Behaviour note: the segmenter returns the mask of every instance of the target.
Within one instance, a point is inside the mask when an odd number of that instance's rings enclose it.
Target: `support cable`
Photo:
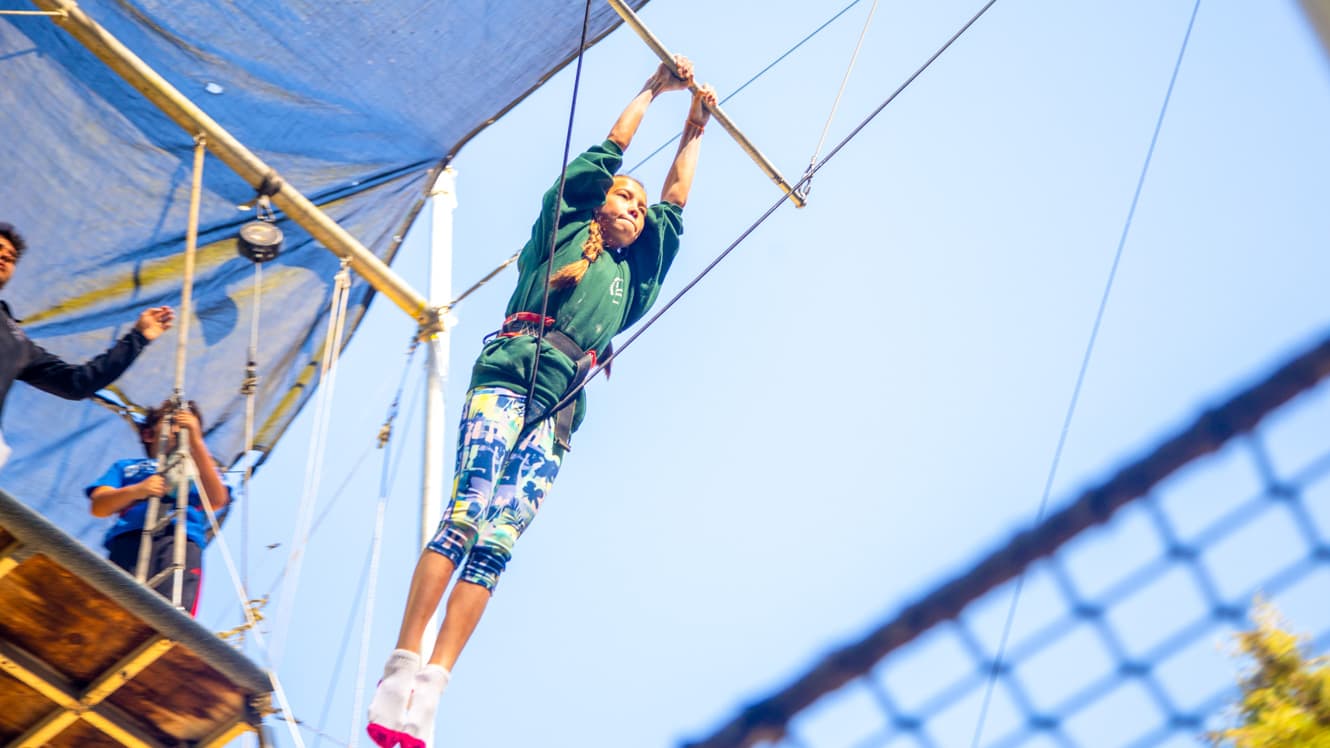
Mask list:
[[[201,498],[201,502],[238,598],[242,603],[242,610],[246,619],[245,629],[251,631],[265,662],[265,672],[268,676],[283,714],[292,718],[287,720],[294,745],[298,748],[305,748],[302,738],[295,727],[296,721],[288,699],[279,678],[269,649],[262,633],[257,625],[258,620],[252,607],[248,604],[249,598],[247,590],[241,580],[239,571],[221,529],[220,524],[202,482],[198,481],[196,485]]]
[[[615,347],[614,351],[592,369],[582,381],[572,388],[555,405],[551,411],[566,407],[595,376],[612,364],[613,360],[621,354],[675,304],[696,285],[786,202],[789,198],[784,195],[775,202],[699,273],[653,315],[639,326],[623,345]],[[827,155],[810,169],[793,187],[796,191],[806,184],[890,104],[942,55],[945,51],[967,31],[995,4],[997,0],[988,0],[983,7],[943,44],[913,73],[847,135],[833,147]]]
[[[201,133],[194,136],[193,170],[188,217],[180,321],[175,362],[174,397],[178,403],[182,403],[186,370],[188,339],[192,314],[192,301],[197,249],[198,225],[201,197],[202,173],[206,148],[206,137]]]
[[[186,231],[186,243],[180,316],[180,324],[177,330],[177,342],[172,400],[178,408],[184,404],[183,391],[187,358],[188,336],[192,314],[192,291],[194,282],[198,229],[206,139],[201,133],[194,137],[190,198]],[[136,580],[150,587],[155,586],[157,580],[147,578],[154,537],[159,527],[158,514],[161,507],[161,495],[149,496],[142,526],[134,576]],[[178,606],[183,578],[183,542],[180,536],[185,520],[186,495],[178,500],[174,516],[177,532],[172,570],[173,584],[172,604]],[[159,424],[157,436],[156,475],[166,477],[167,447],[170,428],[161,429]],[[174,415],[163,416],[172,420]]]
[[[294,597],[300,576],[304,552],[308,539],[326,451],[331,400],[335,389],[341,345],[343,339],[350,286],[349,261],[342,260],[340,269],[334,279],[334,286],[330,304],[331,312],[324,347],[318,387],[303,491],[287,564],[291,571],[284,580],[274,627],[274,663],[280,665],[287,630],[294,607]]]
[[[525,407],[523,411],[523,430],[535,402],[535,392],[545,329],[544,321],[547,316],[553,265],[556,251],[558,228],[562,210],[564,190],[581,75],[588,34],[591,0],[586,0],[567,126],[559,179],[555,199],[552,208],[548,257],[542,296],[542,303],[535,343],[535,353]]]
[[[725,97],[719,100],[719,104],[725,104],[776,66],[863,0],[853,0],[815,29],[772,61]],[[475,283],[451,302],[444,309],[450,309],[472,294],[518,259],[520,253],[515,253],[506,260]],[[631,174],[672,144],[680,137],[677,133],[627,170]]]
[[[777,57],[718,102],[722,106],[759,79],[837,20],[863,0],[853,0],[819,26]],[[676,134],[647,155],[628,170],[629,174],[635,171],[670,146],[681,136],[681,132]]]
[[[391,462],[393,443],[391,439],[393,423],[397,416],[403,390],[419,340],[415,339],[409,351],[399,386],[379,435],[379,445],[384,451],[379,494],[376,504],[375,521],[372,535],[361,644],[356,679],[350,730],[352,748],[356,746],[359,733],[358,729],[364,703],[364,684],[369,665],[372,629],[382,548],[382,541],[386,510],[396,474],[395,466]]]
[[[345,490],[376,446],[376,442],[370,442],[364,449],[337,489],[330,498],[311,526],[309,537],[311,541],[327,518],[335,508],[338,501],[345,494]],[[410,397],[406,403],[406,419],[402,425],[402,430],[410,432],[416,413],[415,403],[420,392],[416,389],[410,388]],[[290,569],[289,564],[283,566],[274,579],[267,593],[270,595],[285,578]],[[399,468],[405,452],[399,450],[393,468],[394,474]],[[383,428],[381,427],[379,437],[383,436]]]
[[[1034,524],[1039,525],[1046,514],[1052,488],[1083,385],[1134,217],[1193,28],[1201,0],[1195,1],[1157,119],[1119,240],[1082,359],[1046,478]],[[989,674],[971,745],[975,748],[979,745],[997,679],[1004,666],[1003,662],[1026,576],[1027,569],[1023,568],[1017,577],[996,653]]]
[[[514,254],[467,289],[444,307],[450,310],[456,305],[465,299],[495,277],[519,258],[520,252]]]
[[[241,509],[242,519],[241,546],[241,580],[248,589],[249,559],[248,555],[250,532],[250,485],[254,464],[248,458],[254,450],[254,434],[256,399],[258,382],[257,369],[257,350],[259,341],[262,287],[262,262],[255,261],[250,338],[245,373],[240,392],[245,396],[244,445],[244,454],[247,460],[243,474],[241,495],[243,502]]]
[[[811,157],[807,168],[811,170],[815,164],[825,143],[833,120],[845,91],[878,5],[878,0],[874,0],[870,9],[841,83],[816,146]],[[805,198],[811,189],[811,180],[802,188]]]
[[[342,681],[342,670],[350,643],[356,616],[361,604],[370,568],[370,550],[367,549],[360,576],[355,585],[355,596],[348,610],[337,655],[329,679],[329,685],[324,697],[323,708],[319,716],[317,728],[320,732],[318,737],[314,742],[312,748],[318,748],[325,737],[331,741],[333,738],[322,732],[326,729],[331,710],[332,711],[338,688]],[[354,744],[354,729],[351,740],[344,744]]]

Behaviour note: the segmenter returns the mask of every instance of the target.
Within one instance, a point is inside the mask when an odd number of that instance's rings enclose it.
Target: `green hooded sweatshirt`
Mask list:
[[[663,280],[678,251],[682,228],[682,208],[666,201],[649,206],[642,231],[636,241],[624,248],[603,251],[576,286],[550,292],[546,314],[556,320],[555,326],[585,350],[594,350],[600,358],[613,337],[642,318],[656,301]],[[622,161],[622,149],[608,139],[577,157],[567,167],[562,204],[558,207],[553,272],[579,259],[596,210],[603,204]],[[558,181],[544,196],[542,210],[518,259],[519,279],[506,311],[507,316],[524,311],[539,315],[542,307]],[[484,346],[473,369],[470,388],[499,386],[525,395],[530,383],[536,347],[535,336],[496,337]],[[535,388],[537,402],[547,409],[564,396],[575,373],[575,363],[547,342],[543,343]],[[585,414],[585,389],[577,397],[574,428],[579,426]]]

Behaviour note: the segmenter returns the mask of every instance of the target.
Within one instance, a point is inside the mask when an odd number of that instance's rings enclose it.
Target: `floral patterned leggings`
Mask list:
[[[526,397],[502,387],[478,387],[468,393],[459,433],[457,460],[451,504],[427,548],[446,557],[463,570],[459,580],[494,589],[500,574],[504,571],[518,537],[530,525],[556,477],[563,457],[563,450],[555,445],[553,420],[547,418],[518,441],[526,408]]]

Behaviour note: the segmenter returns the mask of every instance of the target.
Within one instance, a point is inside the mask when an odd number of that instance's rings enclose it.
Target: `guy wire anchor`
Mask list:
[[[779,171],[751,142],[738,128],[719,105],[707,107],[715,120],[733,137],[736,142],[753,160],[782,190],[796,206],[801,208],[806,205],[806,190],[796,191]],[[624,0],[608,0],[610,5],[660,59],[677,75],[674,62],[674,55],[667,50],[662,43],[642,22]],[[700,87],[694,80],[689,89],[696,93]]]

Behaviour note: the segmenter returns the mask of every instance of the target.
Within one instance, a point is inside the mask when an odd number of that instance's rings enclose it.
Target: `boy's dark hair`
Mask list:
[[[159,405],[148,409],[143,422],[140,426],[140,439],[147,455],[151,457],[156,438],[156,428],[160,421],[177,410],[173,400],[167,399]],[[204,427],[202,415],[195,401],[191,400],[185,403],[185,407],[192,413],[199,422],[200,428]]]
[[[26,242],[13,224],[6,222],[0,222],[0,234],[12,244],[17,255],[21,257],[26,248]]]

